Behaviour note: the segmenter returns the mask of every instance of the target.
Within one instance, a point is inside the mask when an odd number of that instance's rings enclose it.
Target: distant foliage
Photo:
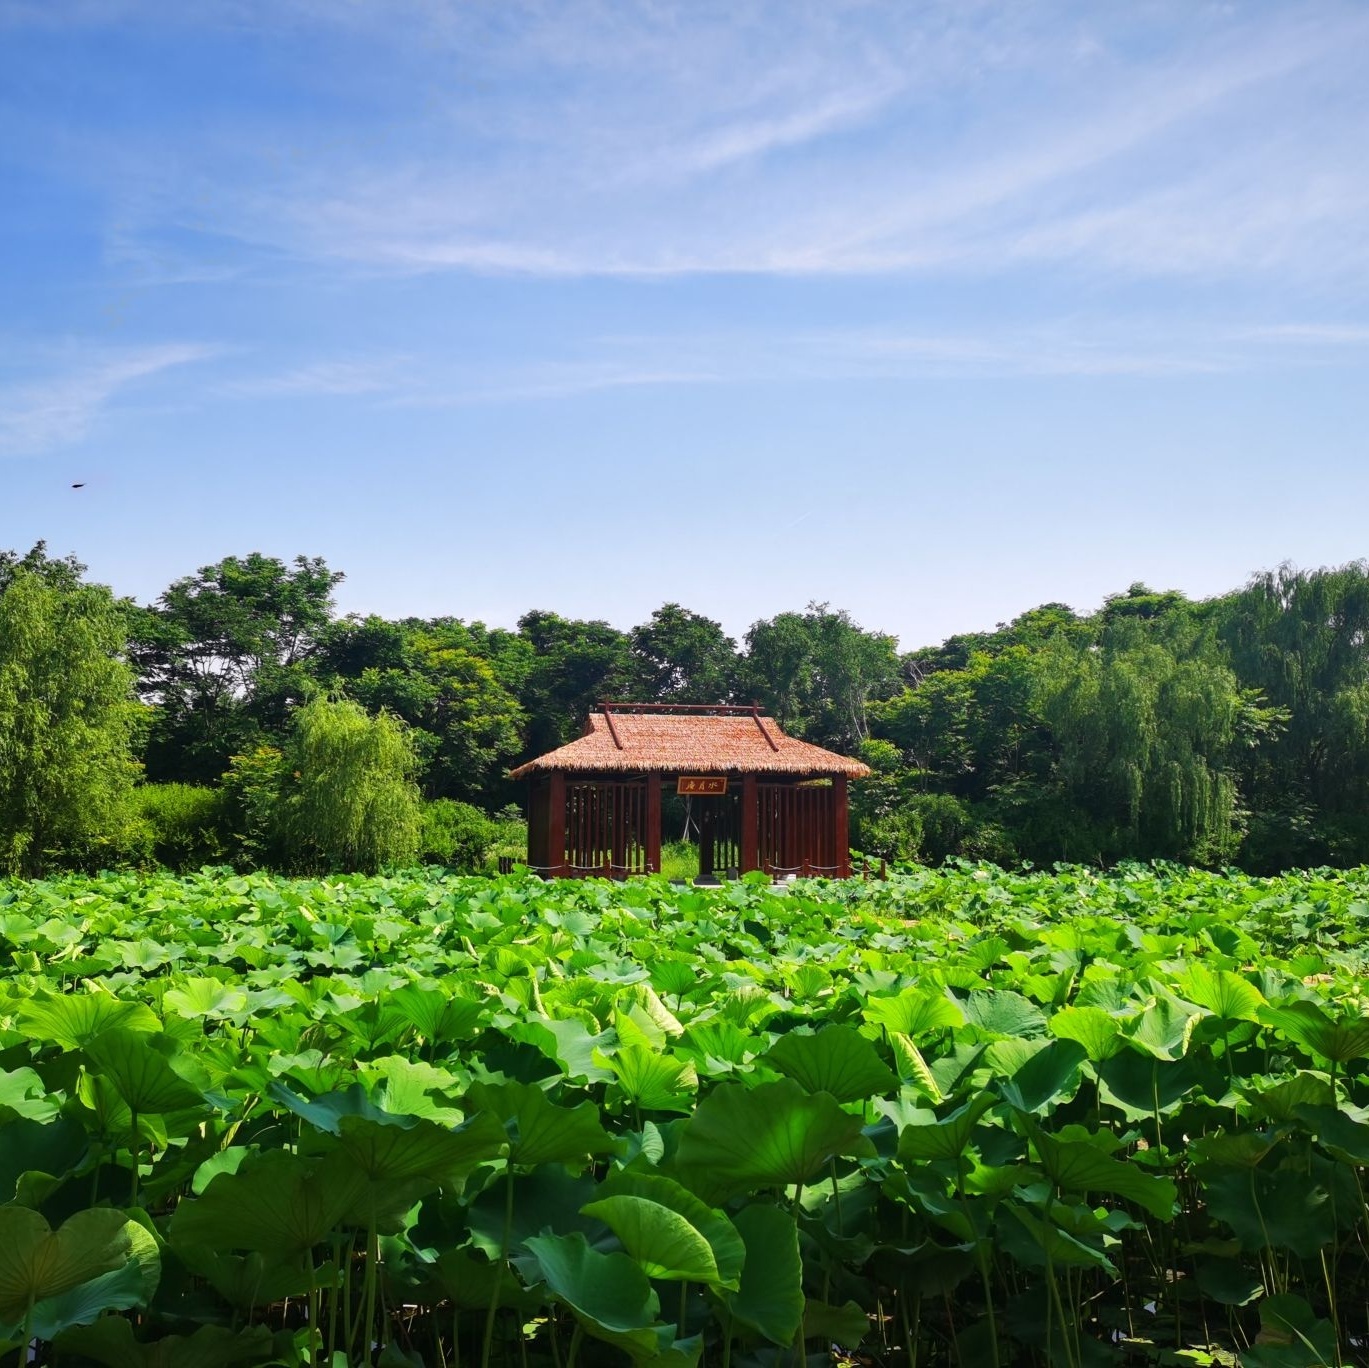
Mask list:
[[[160,781],[214,782],[233,755],[249,751],[254,745],[283,742],[294,707],[319,689],[311,667],[333,614],[332,590],[344,577],[319,558],[297,557],[290,568],[276,558],[253,553],[245,557],[229,557],[172,583],[154,606],[132,614],[130,636],[142,697],[155,708],[146,754],[149,776]]]
[[[1131,855],[1169,858],[1208,864],[1229,860],[1238,846],[1237,793],[1232,767],[1242,700],[1236,678],[1226,666],[1199,658],[1181,659],[1159,642],[1106,640],[1101,649],[1080,652],[1063,644],[1045,654],[1036,702],[1058,745],[1055,775],[1060,800],[1073,809],[1077,849],[1061,849],[1060,857],[1112,861]]]
[[[328,682],[341,687],[371,712],[388,711],[407,724],[417,752],[425,797],[470,800],[499,791],[505,769],[519,752],[526,714],[510,688],[509,674],[522,671],[522,651],[509,650],[503,659],[490,660],[489,652],[501,653],[513,634],[483,634],[457,622],[393,624],[370,618],[362,623],[342,624],[328,639],[322,666],[338,672]]]
[[[632,629],[631,644],[636,670],[634,694],[666,702],[689,703],[712,703],[730,701],[737,686],[738,657],[735,640],[725,634],[721,624],[671,602],[654,612],[649,622]]]
[[[154,839],[126,802],[140,760],[144,782],[220,789],[222,856],[241,869],[311,870],[405,856],[465,868],[522,850],[520,825],[504,823],[491,839],[476,818],[437,806],[416,817],[413,794],[493,813],[525,797],[510,770],[581,735],[590,710],[607,698],[652,703],[759,701],[792,735],[869,761],[875,774],[851,789],[852,846],[874,857],[932,863],[955,857],[1038,864],[1154,858],[1259,871],[1369,862],[1369,562],[1307,572],[1283,565],[1225,596],[1201,602],[1136,582],[1089,614],[1048,602],[996,627],[899,654],[896,639],[823,602],[754,622],[738,644],[719,622],[671,601],[628,630],[537,608],[509,629],[453,618],[336,617],[331,594],[343,576],[316,557],[229,556],[173,583],[152,606],[138,608],[86,583],[79,561],[50,557],[41,542],[25,554],[0,550],[0,596],[28,582],[14,609],[40,590],[103,620],[81,650],[15,663],[27,647],[9,646],[9,749],[0,759],[14,777],[0,829],[0,862],[22,869],[194,859],[191,836]],[[404,779],[371,798],[296,761],[299,721],[318,698],[347,702],[359,749],[361,716],[390,718],[366,744],[408,753]],[[37,763],[17,757],[55,754],[86,726],[120,763]],[[49,723],[31,700],[52,697],[53,752],[33,729]],[[116,706],[72,711],[71,700],[89,687]],[[142,709],[126,707],[130,663]],[[666,804],[666,833],[679,832],[679,814]]]
[[[786,729],[817,743],[849,752],[869,738],[869,705],[898,691],[900,672],[894,637],[862,629],[845,611],[834,611],[826,603],[810,603],[805,613],[782,613],[772,620],[755,623],[746,636],[748,654],[740,669],[743,693],[763,703]]]

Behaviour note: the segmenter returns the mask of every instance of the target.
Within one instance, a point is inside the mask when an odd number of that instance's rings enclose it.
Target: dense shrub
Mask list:
[[[133,792],[149,855],[156,863],[170,869],[188,871],[222,862],[226,855],[223,827],[223,791],[195,785],[174,783],[143,785]]]
[[[220,824],[226,856],[233,865],[242,870],[276,867],[283,865],[285,850],[279,813],[283,767],[282,752],[271,746],[258,746],[250,752],[232,757],[228,771],[223,775],[220,791]]]
[[[528,828],[521,811],[516,804],[510,804],[495,814],[493,819],[496,831],[495,840],[489,856],[490,860],[507,857],[518,863],[526,862],[528,849]]]
[[[500,826],[485,813],[472,805],[451,799],[438,799],[423,804],[418,856],[422,862],[468,872],[477,872],[483,869],[500,837]]]

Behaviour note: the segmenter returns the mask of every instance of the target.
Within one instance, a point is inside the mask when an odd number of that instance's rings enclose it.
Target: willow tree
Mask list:
[[[37,874],[50,862],[98,864],[117,856],[134,823],[130,794],[138,771],[130,750],[139,707],[133,697],[134,674],[121,657],[125,646],[124,613],[107,589],[10,564],[0,586],[0,867],[12,873]]]
[[[1249,758],[1246,767],[1250,801],[1255,811],[1249,855],[1254,867],[1265,869],[1326,862],[1357,863],[1369,859],[1369,623],[1369,561],[1305,572],[1286,565],[1255,577],[1246,588],[1213,604],[1214,619],[1242,684],[1257,689],[1287,716],[1281,735]]]
[[[417,760],[404,725],[385,712],[372,716],[356,703],[318,698],[296,711],[293,731],[284,754],[285,789],[283,803],[285,843],[293,862],[302,867],[374,872],[384,865],[411,862],[418,852],[421,801],[414,780]]]
[[[1231,857],[1239,844],[1238,793],[1233,774],[1234,755],[1260,710],[1226,665],[1212,656],[1175,653],[1162,644],[1129,632],[1082,651],[1060,642],[1048,651],[1039,679],[1038,705],[1056,747],[1055,784],[1058,796],[1072,808],[1077,819],[1067,827],[1074,847],[1057,854],[1105,861],[1127,856],[1216,863]]]

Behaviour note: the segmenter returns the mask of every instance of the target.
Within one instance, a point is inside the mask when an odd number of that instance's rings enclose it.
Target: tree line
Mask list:
[[[533,610],[511,630],[463,620],[337,616],[333,594],[343,576],[318,558],[230,557],[176,581],[151,605],[123,600],[41,546],[0,555],[0,863],[14,873],[93,864],[218,862],[291,869],[366,868],[412,858],[475,863],[501,841],[516,850],[519,789],[506,775],[522,761],[575,738],[597,701],[760,702],[790,733],[868,761],[875,773],[853,792],[853,844],[869,855],[936,862],[959,855],[1010,864],[1165,859],[1263,872],[1298,866],[1369,863],[1369,562],[1307,572],[1282,566],[1225,595],[1201,601],[1135,584],[1086,615],[1049,603],[996,628],[912,651],[823,603],[756,622],[738,643],[716,621],[670,602],[632,629]]]

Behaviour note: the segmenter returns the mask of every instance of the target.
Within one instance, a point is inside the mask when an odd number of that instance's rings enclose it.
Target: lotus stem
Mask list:
[[[370,1363],[372,1338],[375,1331],[375,1308],[378,1277],[379,1252],[375,1216],[373,1211],[368,1222],[364,1297],[365,1303],[362,1346],[363,1362]],[[380,1337],[383,1346],[385,1336],[382,1330]]]
[[[964,1153],[963,1148],[956,1158],[958,1192],[970,1235],[973,1240],[985,1298],[986,1313],[990,1334],[990,1350],[994,1368],[1000,1368],[1001,1360],[992,1282],[985,1242],[980,1236],[973,1220],[965,1188],[965,1174]]]
[[[514,1176],[511,1168],[506,1174],[506,1203],[499,1264],[496,1273],[485,1323],[482,1347],[482,1368],[490,1368],[494,1331],[499,1302],[500,1284],[503,1271],[508,1259],[514,1211]],[[572,1351],[576,1346],[576,1341],[572,1340]],[[581,1330],[577,1324],[577,1337]]]
[[[130,1196],[130,1206],[136,1206],[139,1198],[140,1160],[140,1150],[138,1126],[138,1116],[136,1108],[130,1107],[130,1143],[132,1159],[132,1170]]]
[[[35,1289],[31,1288],[28,1294],[22,1332],[22,1342],[20,1347],[19,1360],[21,1367],[28,1364],[30,1350],[33,1340],[33,1314],[35,1302]]]
[[[339,1309],[340,1291],[337,1280],[343,1277],[344,1271],[342,1251],[342,1240],[340,1235],[334,1234],[331,1241],[334,1261],[334,1284],[329,1301],[329,1322],[327,1348],[327,1353],[330,1359],[337,1349],[337,1322]]]

